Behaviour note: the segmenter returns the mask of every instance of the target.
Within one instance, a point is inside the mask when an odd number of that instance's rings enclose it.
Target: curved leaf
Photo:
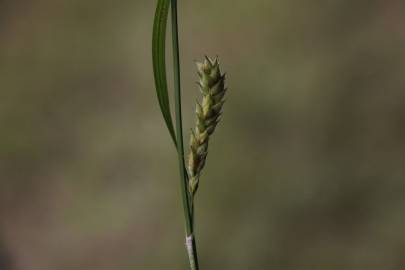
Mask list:
[[[166,73],[165,53],[166,37],[166,29],[170,4],[170,0],[158,0],[154,21],[153,30],[152,48],[153,66],[154,75],[156,91],[161,111],[167,127],[174,143],[176,146],[176,138],[173,125],[170,109]]]

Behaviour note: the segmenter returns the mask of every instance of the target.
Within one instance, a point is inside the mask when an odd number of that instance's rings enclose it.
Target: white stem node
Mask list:
[[[193,246],[194,238],[192,234],[188,236],[186,236],[186,243],[185,243],[189,259],[191,269],[196,269],[195,259],[194,248]]]

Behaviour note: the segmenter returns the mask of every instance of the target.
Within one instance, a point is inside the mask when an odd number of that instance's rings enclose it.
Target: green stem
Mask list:
[[[184,151],[182,127],[181,97],[180,72],[179,42],[178,33],[177,8],[177,0],[171,0],[171,7],[172,15],[171,13],[173,53],[174,75],[175,101],[176,128],[178,160],[181,179],[181,189],[186,229],[186,242],[191,270],[199,270],[198,259],[196,249],[196,244],[193,233],[193,218],[192,207],[190,203],[190,195],[188,189],[188,184],[187,173],[185,169],[184,156]]]

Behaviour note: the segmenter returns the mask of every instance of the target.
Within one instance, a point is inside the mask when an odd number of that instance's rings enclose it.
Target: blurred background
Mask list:
[[[197,199],[197,233],[202,269],[353,270],[405,270],[405,3],[400,0],[314,0],[304,1],[282,0],[225,0],[179,1],[179,6],[185,135],[193,124],[194,100],[198,95],[194,62],[206,54],[220,57],[229,88],[224,116],[210,144],[210,150]],[[80,270],[187,269],[176,154],[157,105],[151,63],[151,31],[156,1],[58,0],[21,1],[1,0],[0,8],[0,270]]]

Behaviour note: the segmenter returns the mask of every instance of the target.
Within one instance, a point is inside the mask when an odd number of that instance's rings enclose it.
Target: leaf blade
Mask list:
[[[153,68],[156,92],[159,103],[160,109],[169,132],[174,144],[177,144],[170,108],[167,83],[166,72],[165,50],[166,46],[166,32],[168,16],[169,12],[170,0],[158,0],[155,14],[153,27],[152,48]]]

